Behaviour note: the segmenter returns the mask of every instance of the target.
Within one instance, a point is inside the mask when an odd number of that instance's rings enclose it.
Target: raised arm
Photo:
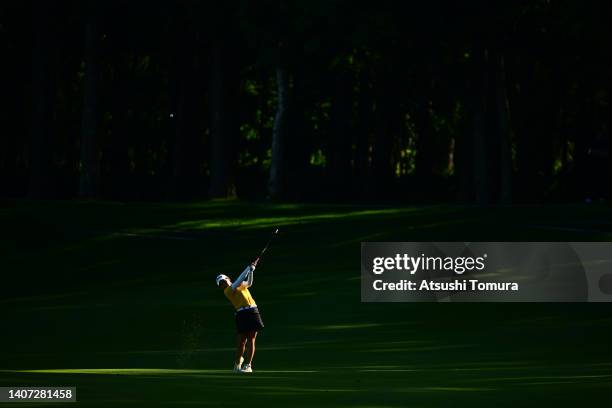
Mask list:
[[[245,282],[247,288],[251,287],[253,283],[255,266],[252,264],[250,265],[252,269],[251,270],[248,274],[247,278]]]
[[[255,269],[257,263],[256,261],[246,267],[231,286],[233,291],[237,290],[241,285],[243,286],[250,287],[253,282],[253,273]]]

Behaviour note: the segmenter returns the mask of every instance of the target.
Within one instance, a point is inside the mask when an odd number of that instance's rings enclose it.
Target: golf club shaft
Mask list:
[[[275,229],[275,230],[265,246],[259,255],[256,259],[258,260],[262,257],[269,247],[274,238],[277,234],[279,230],[277,229]]]

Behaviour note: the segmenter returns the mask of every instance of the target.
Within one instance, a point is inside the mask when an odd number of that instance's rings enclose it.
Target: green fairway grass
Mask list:
[[[585,402],[607,404],[612,387],[612,304],[408,303],[370,304],[360,302],[360,241],[612,241],[612,209],[602,205],[569,205],[486,209],[454,206],[415,207],[246,203],[235,201],[213,201],[200,203],[20,202],[0,202],[2,284],[0,290],[1,351],[0,356],[0,386],[77,386],[78,406],[232,406],[299,407],[578,406]],[[253,292],[266,326],[259,337],[253,375],[231,373],[235,338],[232,307],[213,281],[220,272],[234,277],[256,256],[277,225],[282,232],[255,273]]]

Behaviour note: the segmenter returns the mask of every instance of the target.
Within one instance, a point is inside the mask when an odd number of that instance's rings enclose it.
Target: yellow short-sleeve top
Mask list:
[[[224,289],[224,294],[232,304],[236,310],[237,310],[243,307],[251,307],[256,306],[256,304],[248,289],[243,286],[239,286],[236,290],[232,290],[231,286],[229,286]]]

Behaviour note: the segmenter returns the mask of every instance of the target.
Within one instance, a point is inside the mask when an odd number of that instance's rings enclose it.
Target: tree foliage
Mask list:
[[[413,2],[285,1],[272,0],[211,3],[196,1],[130,2],[92,1],[4,2],[0,5],[0,46],[2,50],[0,112],[0,195],[11,197],[52,198],[86,197],[127,200],[155,200],[216,197],[341,200],[459,201],[482,204],[609,198],[612,173],[610,123],[610,31],[603,0],[590,2],[534,0],[516,2],[448,1]]]

